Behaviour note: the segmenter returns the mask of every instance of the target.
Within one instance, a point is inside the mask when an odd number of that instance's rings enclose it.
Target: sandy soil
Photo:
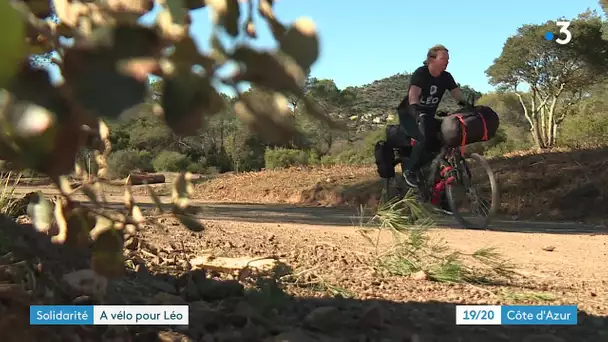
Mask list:
[[[388,251],[393,242],[387,233],[381,233],[376,247],[358,232],[356,204],[369,204],[375,178],[369,168],[310,170],[306,169],[223,176],[198,183],[196,201],[205,230],[199,233],[188,231],[171,218],[158,218],[159,227],[149,225],[133,236],[126,236],[125,253],[129,270],[125,277],[111,282],[101,299],[81,293],[57,279],[76,269],[88,268],[87,257],[50,244],[47,237],[24,233],[27,227],[4,223],[0,251],[10,251],[10,257],[0,257],[0,332],[7,333],[9,327],[23,326],[23,333],[5,335],[8,341],[37,341],[41,338],[60,341],[97,341],[102,335],[117,341],[501,341],[608,341],[608,233],[602,221],[605,215],[598,207],[606,201],[601,190],[590,197],[590,185],[601,181],[601,177],[582,177],[580,172],[567,165],[554,169],[561,157],[530,155],[512,159],[510,168],[498,161],[494,165],[506,189],[504,217],[484,231],[462,230],[451,219],[440,219],[428,233],[431,238],[445,241],[450,251],[459,251],[465,256],[485,247],[493,247],[513,267],[508,277],[495,276],[485,284],[458,283],[452,284],[434,280],[429,269],[404,276],[393,268],[379,266],[379,253]],[[27,302],[80,302],[84,300],[112,303],[189,303],[193,314],[189,328],[143,327],[86,329],[81,327],[28,327]],[[547,326],[525,327],[455,327],[454,305],[459,303],[482,304],[576,304],[579,308],[579,325],[572,327]],[[235,280],[230,276],[213,272],[192,272],[192,259],[203,254],[231,257],[274,257],[291,270],[290,275],[277,279],[252,276]],[[549,188],[553,176],[536,177],[532,169],[556,170],[562,178],[560,188]],[[590,223],[557,223],[534,221],[529,219],[557,218],[583,221],[582,216],[596,218]],[[150,215],[151,201],[140,187],[136,199]],[[122,202],[122,189],[111,188],[109,199],[118,208]],[[592,156],[579,153],[577,161],[588,160],[586,174],[596,169]],[[55,193],[44,186],[35,185],[18,189],[21,194],[40,188],[49,194]],[[520,173],[530,172],[529,177],[515,180],[513,162],[517,161]],[[27,265],[29,280],[24,282],[15,265]],[[461,263],[476,269],[481,266],[469,257]],[[15,291],[25,286],[31,291],[16,296]],[[155,186],[167,195],[168,185]],[[584,205],[583,215],[573,213]]]

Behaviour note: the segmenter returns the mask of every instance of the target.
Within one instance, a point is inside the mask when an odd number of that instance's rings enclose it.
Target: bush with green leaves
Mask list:
[[[305,151],[296,149],[280,148],[267,148],[264,155],[265,163],[265,168],[270,169],[274,169],[287,168],[293,166],[308,165],[309,152]]]
[[[602,147],[608,145],[608,116],[604,113],[580,113],[580,114],[569,118],[564,123],[559,134],[558,139],[559,145],[574,148]]]
[[[187,169],[191,162],[188,157],[178,152],[172,151],[162,151],[156,156],[152,162],[155,171],[160,172],[164,171],[171,172],[177,172],[182,171]]]
[[[107,122],[118,120],[145,101],[150,76],[162,78],[161,100],[148,115],[157,115],[178,137],[198,134],[212,116],[229,106],[246,127],[276,144],[287,142],[299,133],[289,118],[289,99],[299,98],[306,113],[334,128],[340,128],[323,113],[319,105],[303,95],[307,72],[319,57],[319,40],[314,22],[308,18],[299,18],[287,25],[281,22],[273,11],[274,0],[248,1],[226,0],[185,1],[181,0],[103,1],[61,0],[0,0],[0,91],[0,158],[21,169],[32,169],[48,176],[61,192],[61,199],[54,205],[42,196],[34,196],[28,210],[37,229],[48,233],[54,226],[58,232],[51,241],[93,248],[92,267],[99,273],[109,276],[122,274],[124,270],[123,249],[124,231],[133,232],[146,220],[131,193],[130,183],[125,184],[125,208],[121,210],[106,208],[101,186],[110,174],[108,159],[112,146]],[[198,232],[204,228],[194,216],[188,198],[193,188],[190,172],[181,172],[174,182],[169,211],[187,227]],[[211,49],[203,54],[190,34],[193,23],[190,11],[205,7],[210,12],[213,28],[210,32]],[[96,177],[87,178],[77,160],[77,154],[85,147],[93,151],[98,170]],[[269,27],[277,48],[261,50],[248,42],[257,39],[259,20]],[[273,101],[262,103],[254,98],[242,97],[246,85],[261,86],[270,92]],[[64,82],[53,84],[47,70],[35,67],[48,57],[59,69]],[[236,92],[237,100],[228,104],[215,88],[220,83]],[[141,25],[139,18],[157,8],[154,25]],[[77,193],[87,194],[94,206],[84,207],[72,198]],[[73,188],[67,176],[86,178],[79,187]],[[148,187],[161,213],[167,212],[153,191]],[[226,65],[237,67],[228,75],[221,72]]]
[[[152,157],[151,153],[147,151],[134,150],[131,149],[127,150],[120,150],[110,154],[108,157],[108,165],[110,172],[110,176],[113,178],[123,178],[128,176],[131,172],[135,171],[148,172],[153,170]]]
[[[373,131],[366,132],[362,139],[353,143],[347,143],[333,151],[330,155],[322,157],[320,162],[325,165],[336,164],[372,164],[375,162],[374,155],[374,149],[376,142],[385,138],[385,127],[382,127]]]

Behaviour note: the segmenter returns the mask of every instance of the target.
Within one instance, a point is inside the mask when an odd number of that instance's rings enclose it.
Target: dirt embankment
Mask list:
[[[501,194],[501,214],[514,219],[534,219],[566,221],[601,222],[606,223],[608,202],[606,191],[608,180],[608,148],[595,150],[561,151],[547,153],[531,152],[514,153],[507,156],[488,160],[497,177]],[[376,173],[375,166],[337,166],[325,168],[313,168],[305,167],[237,174],[224,174],[196,185],[195,198],[208,201],[255,203],[289,203],[303,205],[334,206],[376,206],[382,187],[382,181]]]

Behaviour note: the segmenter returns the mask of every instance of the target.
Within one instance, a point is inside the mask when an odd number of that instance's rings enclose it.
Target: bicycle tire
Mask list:
[[[381,191],[380,199],[378,204],[381,206],[389,202],[395,197],[396,189],[392,186],[391,185],[391,178],[383,178],[383,187]]]
[[[485,229],[489,225],[496,213],[500,205],[500,198],[498,184],[495,175],[488,162],[480,155],[476,153],[472,153],[467,157],[473,159],[481,165],[490,181],[491,193],[491,202],[488,214],[481,225],[476,225],[464,218],[460,212],[458,212],[455,202],[454,187],[461,184],[460,174],[463,170],[459,167],[457,169],[459,174],[457,175],[455,183],[447,184],[446,189],[446,194],[449,206],[452,210],[454,216],[460,225],[467,229]],[[465,158],[460,158],[464,165],[468,168]]]

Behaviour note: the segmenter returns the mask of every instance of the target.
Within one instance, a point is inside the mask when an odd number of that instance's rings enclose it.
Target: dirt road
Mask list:
[[[604,227],[574,223],[561,223],[497,220],[486,231],[460,230],[452,219],[441,220],[428,234],[431,238],[444,240],[452,251],[471,253],[481,248],[492,247],[514,266],[518,277],[511,282],[479,285],[466,284],[447,284],[417,279],[391,273],[385,274],[370,266],[378,249],[356,231],[361,216],[353,209],[272,205],[196,202],[206,229],[200,233],[190,232],[170,218],[159,218],[162,227],[146,226],[137,235],[137,243],[131,242],[129,248],[140,252],[129,252],[146,260],[146,268],[164,270],[177,260],[207,253],[227,257],[248,256],[257,257],[278,256],[305,282],[319,282],[315,286],[287,285],[285,292],[299,299],[274,308],[274,319],[290,326],[301,326],[316,307],[341,305],[350,309],[328,320],[341,322],[347,326],[358,326],[360,322],[344,323],[350,319],[346,312],[353,311],[361,312],[375,303],[380,305],[390,330],[382,330],[388,341],[403,340],[403,336],[422,336],[422,341],[454,341],[454,336],[462,336],[462,340],[531,341],[598,341],[608,338],[608,255],[608,232]],[[543,304],[547,305],[574,304],[581,310],[578,327],[523,327],[519,329],[485,329],[477,327],[466,328],[454,326],[454,304]],[[136,200],[145,211],[153,208],[152,199],[137,195]],[[106,198],[116,209],[122,206],[123,197],[117,193]],[[377,241],[380,249],[390,246],[390,237],[385,234]],[[338,336],[355,333],[351,328],[331,331]],[[334,300],[336,290],[353,298]],[[169,197],[161,197],[164,204],[169,202]],[[30,189],[19,189],[26,194]],[[266,298],[264,304],[274,301]]]
[[[452,248],[465,252],[472,252],[480,248],[491,246],[496,247],[501,254],[512,260],[521,267],[521,272],[547,279],[553,278],[572,279],[596,283],[603,279],[608,279],[608,269],[604,267],[608,262],[608,229],[603,226],[589,225],[574,223],[496,220],[485,230],[481,231],[461,229],[453,218],[439,218],[436,222],[436,227],[431,229],[431,234],[446,241]],[[339,232],[338,234],[352,234],[361,221],[368,220],[368,216],[362,216],[354,210],[346,208],[304,207],[289,205],[245,204],[197,202],[193,205],[201,208],[199,216],[203,221],[214,221],[224,225],[246,229],[258,227],[281,234],[280,226],[288,225],[296,230],[301,229],[306,236]],[[144,211],[154,208],[153,202],[149,197],[136,196],[136,201]],[[112,195],[106,198],[111,207],[120,208],[123,200],[122,196]],[[163,203],[170,203],[170,198],[165,196],[160,198]],[[44,189],[45,194],[56,195],[56,191]],[[19,192],[28,193],[30,189],[19,189]],[[84,201],[86,197],[79,197]]]

